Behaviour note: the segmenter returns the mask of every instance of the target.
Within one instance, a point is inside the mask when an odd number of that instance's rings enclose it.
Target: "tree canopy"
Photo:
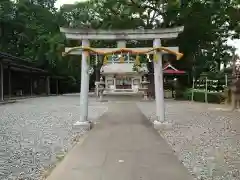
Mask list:
[[[149,29],[173,27],[183,25],[185,28],[183,33],[175,40],[162,42],[165,45],[174,46],[178,45],[184,54],[184,59],[175,65],[186,71],[194,71],[195,74],[199,74],[204,71],[219,71],[221,63],[225,65],[231,60],[234,49],[226,44],[228,38],[239,38],[240,32],[240,0],[219,1],[211,0],[102,0],[91,0],[70,5],[63,5],[60,9],[56,9],[54,5],[57,0],[0,0],[0,50],[29,60],[35,62],[38,67],[44,68],[55,74],[69,76],[76,80],[80,79],[79,78],[80,59],[76,56],[62,57],[62,52],[65,46],[76,46],[79,42],[67,41],[59,31],[59,27],[63,26],[68,27],[102,29],[136,29],[140,28]],[[150,42],[139,42],[131,41],[128,45],[141,46],[151,46]],[[96,42],[91,43],[96,47],[114,46],[109,42]]]

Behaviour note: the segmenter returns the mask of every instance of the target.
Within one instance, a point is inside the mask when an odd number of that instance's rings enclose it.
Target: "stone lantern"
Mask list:
[[[148,97],[148,92],[147,94],[148,90],[148,86],[150,82],[148,81],[147,80],[147,79],[145,75],[142,82],[141,81],[142,87],[138,89],[141,91],[143,91],[144,95],[143,100],[145,101],[149,100]]]
[[[99,101],[102,102],[103,102],[103,94],[105,87],[104,88],[105,82],[104,83],[103,78],[101,77],[99,82],[97,82],[97,87],[99,88],[97,88],[99,96]]]

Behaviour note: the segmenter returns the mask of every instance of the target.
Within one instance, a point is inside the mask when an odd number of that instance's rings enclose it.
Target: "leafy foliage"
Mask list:
[[[69,26],[77,28],[96,29],[140,29],[163,28],[184,25],[185,29],[178,39],[170,41],[163,40],[162,44],[168,46],[179,45],[181,50],[184,54],[183,60],[179,62],[174,62],[178,68],[188,71],[193,71],[196,76],[201,74],[201,72],[206,71],[218,72],[222,63],[225,67],[231,59],[233,48],[226,45],[228,38],[239,38],[240,30],[240,19],[239,0],[220,1],[204,0],[163,0],[159,1],[147,0],[91,0],[70,5],[64,5],[58,11],[54,6],[56,0],[19,0],[15,1],[7,0],[0,0],[0,50],[6,52],[34,61],[40,67],[47,69],[55,74],[73,77],[77,83],[79,79],[80,61],[80,57],[68,57],[64,58],[60,55],[65,46],[75,46],[80,43],[76,41],[67,42],[59,30],[59,26]],[[96,47],[113,47],[116,42],[96,41],[90,44]],[[141,41],[143,42],[129,41],[128,46],[152,46],[152,41]]]

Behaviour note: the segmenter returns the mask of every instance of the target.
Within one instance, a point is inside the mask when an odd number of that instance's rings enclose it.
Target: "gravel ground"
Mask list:
[[[174,150],[179,158],[196,179],[201,180],[240,180],[240,112],[236,111],[232,112],[222,111],[220,105],[174,101],[166,101],[166,120],[173,123],[173,129],[162,131],[161,134]],[[152,121],[156,120],[155,113],[155,102],[141,102],[137,105],[145,115]]]
[[[0,106],[0,180],[14,180],[20,177],[25,180],[38,180],[41,172],[52,164],[56,163],[57,159],[57,154],[67,150],[73,146],[73,139],[76,134],[73,129],[73,125],[79,118],[79,96],[59,96],[55,97],[48,97],[23,100],[13,104],[4,105]],[[108,109],[103,103],[95,102],[95,98],[90,98],[89,109],[89,119],[95,119]]]

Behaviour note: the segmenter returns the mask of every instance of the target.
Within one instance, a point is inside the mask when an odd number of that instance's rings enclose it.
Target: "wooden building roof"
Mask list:
[[[45,70],[35,67],[35,64],[31,62],[27,61],[29,60],[24,59],[11,55],[7,53],[0,52],[0,62],[1,62],[5,65],[10,67],[10,69],[17,71],[29,72],[38,73],[49,74],[49,72]]]

